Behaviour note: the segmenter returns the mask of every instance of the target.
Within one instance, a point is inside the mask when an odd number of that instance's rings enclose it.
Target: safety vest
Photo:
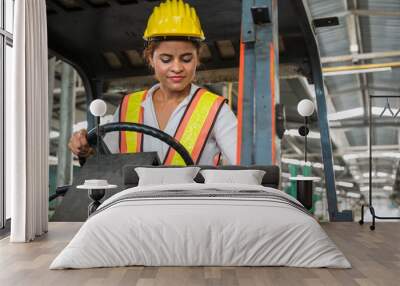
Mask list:
[[[174,138],[182,144],[187,150],[197,165],[219,112],[225,101],[223,97],[212,93],[204,89],[198,89],[191,99],[183,115],[174,135]],[[141,105],[147,96],[147,91],[140,91],[125,96],[122,101],[120,109],[120,122],[143,123],[143,115],[144,111]],[[143,134],[127,131],[120,131],[120,153],[127,153],[142,152],[143,148]],[[164,165],[185,165],[183,159],[175,150],[170,147],[165,157]]]

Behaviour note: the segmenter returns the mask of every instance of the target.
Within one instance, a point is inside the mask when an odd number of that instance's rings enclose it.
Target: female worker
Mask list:
[[[214,94],[193,84],[196,69],[199,64],[199,56],[200,44],[205,38],[195,10],[181,0],[168,0],[154,9],[150,17],[143,37],[146,41],[146,47],[144,53],[145,59],[153,70],[158,83],[146,91],[135,92],[124,97],[114,117],[114,121],[140,123],[157,128],[176,138],[190,153],[195,164],[213,165],[217,156],[222,153],[224,160],[227,164],[236,164],[237,119],[226,103],[223,97]],[[105,136],[104,140],[112,153],[128,153],[146,151],[157,151],[162,162],[167,165],[183,165],[183,159],[166,144],[155,138],[134,132],[120,132],[120,134],[110,133]],[[69,143],[69,147],[74,154],[81,157],[86,157],[93,153],[86,140],[87,130],[82,130],[73,134]]]

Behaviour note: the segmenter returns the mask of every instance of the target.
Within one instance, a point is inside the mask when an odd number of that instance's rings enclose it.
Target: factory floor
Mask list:
[[[392,222],[378,222],[375,231],[370,231],[367,223],[361,226],[356,223],[323,223],[323,227],[331,238],[343,252],[352,264],[353,269],[314,269],[279,267],[130,267],[75,270],[57,270],[50,271],[48,268],[51,262],[78,230],[82,223],[60,223],[52,222],[49,226],[49,233],[31,243],[23,244],[10,244],[8,237],[0,240],[0,285],[5,286],[27,285],[31,286],[40,285],[66,285],[70,286],[81,285],[127,285],[146,286],[165,285],[169,286],[188,285],[234,285],[247,286],[254,285],[258,286],[265,285],[367,285],[400,285],[400,279],[398,275],[400,271],[400,223]]]

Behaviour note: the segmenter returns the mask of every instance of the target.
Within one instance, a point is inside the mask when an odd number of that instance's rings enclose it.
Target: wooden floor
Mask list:
[[[360,226],[355,223],[334,223],[324,224],[323,227],[344,253],[352,264],[353,268],[348,270],[330,269],[311,269],[280,267],[134,267],[91,269],[85,270],[48,270],[49,264],[68,242],[80,227],[81,223],[50,223],[50,230],[48,234],[32,243],[26,244],[10,244],[7,238],[0,241],[0,286],[35,285],[66,285],[70,286],[81,285],[131,285],[142,286],[165,285],[169,286],[190,285],[223,285],[230,286],[241,285],[245,286],[278,285],[382,285],[386,286],[395,285],[400,285],[400,223],[377,223],[377,229],[373,232],[369,230],[368,225]]]

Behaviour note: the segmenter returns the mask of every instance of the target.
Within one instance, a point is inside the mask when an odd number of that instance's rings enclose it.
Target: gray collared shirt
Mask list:
[[[212,130],[199,161],[199,165],[213,165],[214,156],[220,152],[222,153],[225,164],[236,164],[237,125],[237,121],[236,117],[227,104],[224,103],[218,115]],[[171,115],[164,130],[163,131],[173,137],[188,104],[196,91],[200,87],[192,84],[189,95],[178,105]],[[153,103],[152,96],[155,90],[159,89],[159,83],[148,90],[148,94],[146,98],[142,103],[144,110],[143,123],[155,128],[160,129],[158,123]],[[143,141],[143,152],[153,151],[157,151],[162,163],[168,150],[169,146],[158,139],[144,134]],[[119,153],[119,141],[118,132],[112,132],[105,136],[104,140],[112,153]],[[119,109],[114,113],[113,122],[119,122]]]

